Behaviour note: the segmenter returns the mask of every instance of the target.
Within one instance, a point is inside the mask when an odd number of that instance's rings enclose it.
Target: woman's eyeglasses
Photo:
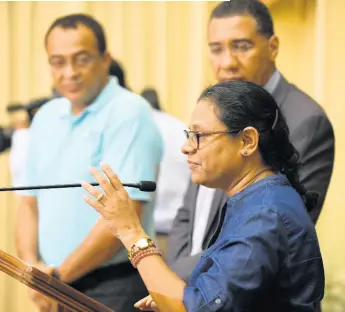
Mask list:
[[[199,148],[200,138],[201,137],[205,136],[209,136],[217,134],[236,133],[240,132],[238,131],[222,131],[204,132],[200,132],[189,130],[184,130],[184,133],[192,148],[196,150]]]

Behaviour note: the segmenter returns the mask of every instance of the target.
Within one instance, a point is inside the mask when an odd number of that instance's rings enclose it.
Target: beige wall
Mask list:
[[[0,110],[0,124],[7,123],[7,118],[4,108],[11,101],[25,101],[32,97],[50,94],[50,78],[43,45],[43,36],[48,26],[56,16],[80,11],[94,14],[103,24],[107,32],[110,51],[125,64],[130,85],[136,92],[148,85],[158,87],[164,107],[170,112],[187,122],[195,100],[203,86],[213,81],[206,59],[205,31],[209,12],[216,3],[198,2],[183,3],[161,2],[142,3],[62,2],[18,2],[14,3],[0,2]],[[281,48],[278,60],[279,67],[286,77],[319,101],[329,115],[333,123],[336,135],[336,161],[334,173],[326,204],[317,226],[329,282],[334,276],[341,277],[345,269],[345,251],[341,242],[345,235],[345,203],[341,196],[343,191],[341,179],[345,172],[345,164],[341,161],[345,156],[345,140],[342,135],[345,131],[345,105],[343,95],[345,88],[345,80],[342,76],[345,71],[345,17],[345,0],[288,0],[275,2],[272,8],[277,33],[281,40]],[[24,288],[0,272],[0,312],[35,311],[29,306]],[[13,228],[16,211],[16,202],[11,193],[0,193],[0,248],[14,254]],[[0,155],[0,185],[9,185],[9,180],[7,155]],[[335,312],[337,308],[329,304],[324,306],[326,311]]]

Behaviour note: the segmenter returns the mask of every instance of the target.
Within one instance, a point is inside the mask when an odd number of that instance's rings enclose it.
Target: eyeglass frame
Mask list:
[[[238,130],[223,130],[208,132],[200,132],[192,130],[183,130],[184,133],[186,137],[187,141],[190,141],[190,133],[194,133],[195,136],[197,141],[197,146],[195,149],[192,145],[191,147],[195,150],[197,150],[199,149],[200,141],[200,137],[207,136],[209,136],[217,134],[237,134],[242,131]]]

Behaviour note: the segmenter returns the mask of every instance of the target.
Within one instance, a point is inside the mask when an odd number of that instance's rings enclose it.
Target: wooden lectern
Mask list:
[[[64,312],[78,311],[79,312],[114,312],[113,310],[90,298],[64,283],[44,273],[32,266],[5,252],[0,249],[0,270],[5,273],[16,279],[22,283],[48,297],[52,299],[56,304],[55,311]]]

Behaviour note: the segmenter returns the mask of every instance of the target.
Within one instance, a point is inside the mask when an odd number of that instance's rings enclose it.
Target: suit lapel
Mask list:
[[[192,184],[192,187],[191,192],[193,192],[192,199],[190,203],[191,207],[190,212],[190,227],[188,241],[188,254],[190,254],[192,249],[193,236],[194,222],[196,209],[197,203],[197,197],[199,189],[199,185],[195,184]]]
[[[212,232],[213,226],[212,226],[214,222],[216,217],[226,202],[228,198],[226,194],[221,190],[217,189],[214,196],[211,207],[205,232],[204,239],[204,243],[209,240],[210,234],[211,236],[214,234],[210,232]]]

